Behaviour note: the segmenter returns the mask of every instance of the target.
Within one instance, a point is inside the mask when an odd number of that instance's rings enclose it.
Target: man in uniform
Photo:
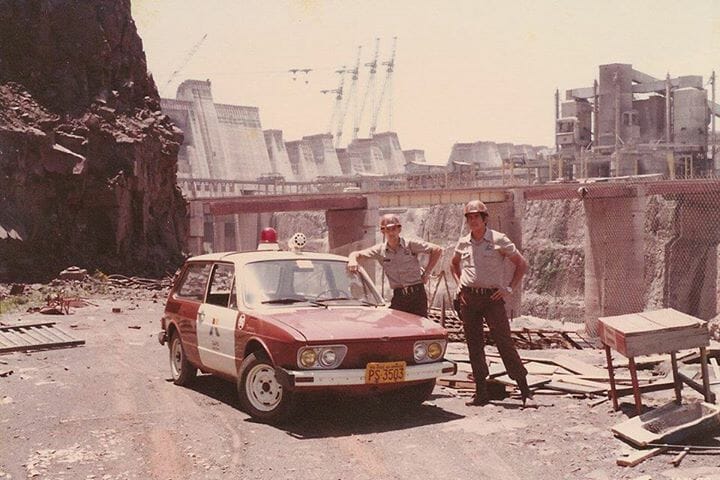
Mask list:
[[[513,289],[518,288],[527,269],[527,262],[507,236],[487,227],[488,210],[485,204],[477,199],[465,204],[464,213],[470,232],[459,239],[451,263],[451,270],[460,287],[458,297],[461,317],[464,327],[474,379],[476,384],[476,393],[468,405],[486,405],[489,401],[486,379],[489,373],[484,352],[483,322],[487,322],[492,337],[508,374],[518,384],[524,406],[536,407],[526,380],[527,372],[514,345],[506,312],[504,298],[512,293]],[[506,259],[516,265],[510,284],[504,284],[504,263]]]
[[[424,285],[441,256],[442,248],[437,245],[417,239],[413,239],[401,237],[401,225],[397,215],[387,214],[380,218],[380,229],[384,236],[384,242],[375,245],[366,249],[349,253],[348,270],[352,272],[357,271],[358,266],[357,262],[358,258],[371,258],[380,262],[393,292],[390,308],[399,310],[426,317],[428,312],[428,301]],[[420,265],[418,257],[420,253],[429,253],[429,261],[423,270]]]

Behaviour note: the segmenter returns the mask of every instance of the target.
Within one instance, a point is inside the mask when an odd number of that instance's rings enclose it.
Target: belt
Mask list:
[[[419,291],[425,288],[423,283],[419,283],[417,284],[404,287],[400,287],[393,289],[394,294],[404,295],[408,295]]]
[[[495,288],[472,287],[462,286],[460,291],[467,293],[479,295],[491,295],[499,289]]]

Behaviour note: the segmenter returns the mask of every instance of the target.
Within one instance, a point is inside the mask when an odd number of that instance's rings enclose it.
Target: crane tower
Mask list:
[[[376,129],[379,114],[384,102],[386,105],[388,116],[388,130],[392,130],[392,84],[396,53],[397,37],[394,37],[390,59],[381,65],[387,66],[385,80],[380,95],[379,101],[375,107],[369,132],[370,137],[372,137]]]

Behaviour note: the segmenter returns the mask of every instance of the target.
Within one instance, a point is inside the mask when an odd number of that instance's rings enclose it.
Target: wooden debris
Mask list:
[[[562,383],[571,384],[575,386],[578,385],[591,389],[586,393],[603,393],[607,392],[610,388],[609,384],[605,384],[583,379],[582,377],[571,375],[553,375],[551,378],[553,382],[558,382]]]
[[[685,447],[682,452],[681,452],[671,459],[670,463],[672,463],[674,467],[678,467],[684,458],[688,453],[690,449],[689,447]]]
[[[71,346],[82,345],[86,341],[76,339],[56,326],[55,322],[40,322],[42,323],[24,324],[0,327],[0,353],[55,348],[59,348]]]
[[[528,375],[526,378],[529,388],[538,387],[543,386],[551,382],[551,379],[543,376]],[[503,375],[494,378],[494,380],[501,383],[505,385],[513,386],[517,386],[516,382],[507,375]]]
[[[639,447],[646,447],[650,444],[667,443],[677,443],[686,438],[710,431],[716,431],[720,426],[720,408],[714,404],[706,403],[696,403],[677,405],[674,401],[660,407],[625,421],[612,427],[613,433]]]
[[[642,450],[636,450],[632,452],[623,453],[616,461],[617,465],[622,466],[632,467],[646,460],[647,459],[666,451],[668,447],[659,447]]]
[[[718,365],[718,361],[714,357],[710,357],[712,358],[709,358],[709,362],[712,368],[714,376],[714,381],[710,383],[720,383],[720,366]]]
[[[656,380],[647,384],[639,386],[639,392],[642,393],[652,392],[674,388],[674,383],[673,379],[666,376],[660,377]],[[616,393],[618,397],[626,396],[632,394],[633,390],[631,386],[620,387],[616,386]]]

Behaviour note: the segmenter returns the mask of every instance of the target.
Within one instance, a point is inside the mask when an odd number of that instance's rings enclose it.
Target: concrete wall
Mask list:
[[[310,146],[318,175],[323,176],[338,176],[342,175],[342,171],[336,151],[333,145],[333,136],[330,134],[319,134],[310,136],[304,136],[303,141],[307,142]]]
[[[720,240],[720,205],[720,199],[702,195],[689,194],[678,197],[673,227],[676,234],[666,247],[665,268],[665,302],[667,306],[706,320],[714,317],[717,313],[717,270],[718,244]]]
[[[161,99],[162,110],[184,131],[185,139],[178,155],[178,172],[180,177],[191,178],[206,178],[254,181],[260,176],[275,172],[271,164],[257,108],[213,103],[210,81],[186,80],[178,87],[176,99]]]
[[[646,201],[644,194],[641,190],[635,197],[625,198],[591,198],[583,200],[586,216],[585,241],[585,288],[586,330],[594,337],[597,333],[597,318],[643,311],[644,305],[644,283],[642,279],[644,268],[644,221]]]
[[[265,130],[263,133],[265,138],[265,142],[272,171],[283,176],[286,181],[295,181],[297,178],[290,162],[285,143],[283,139],[283,132],[280,130]]]
[[[253,107],[226,105],[217,104],[216,108],[222,144],[225,151],[224,168],[226,175],[225,179],[252,180],[274,172],[270,163],[264,136],[261,126],[258,109]]]
[[[405,169],[405,156],[402,151],[398,136],[395,132],[374,133],[373,139],[379,147],[382,152],[386,170],[388,174],[395,174],[404,173]]]

